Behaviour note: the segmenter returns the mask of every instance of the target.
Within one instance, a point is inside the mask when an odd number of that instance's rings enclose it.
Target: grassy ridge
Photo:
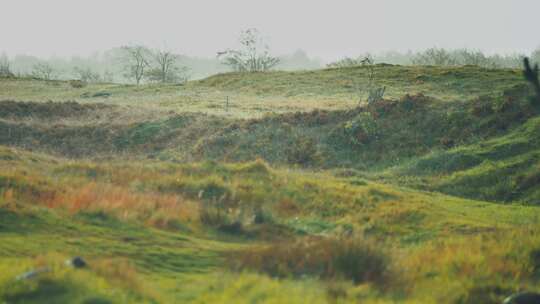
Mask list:
[[[387,87],[387,97],[395,99],[407,94],[413,94],[423,93],[442,100],[451,100],[468,99],[479,96],[501,92],[518,84],[524,83],[520,71],[514,70],[486,69],[473,66],[459,67],[411,66],[396,66],[384,64],[374,66],[375,78],[379,85]],[[256,95],[274,95],[290,97],[315,95],[322,97],[340,96],[345,97],[355,96],[368,80],[368,67],[355,66],[355,67],[326,69],[317,71],[254,73],[247,75],[240,73],[230,73],[214,76],[195,82],[194,85],[241,92],[246,92]]]

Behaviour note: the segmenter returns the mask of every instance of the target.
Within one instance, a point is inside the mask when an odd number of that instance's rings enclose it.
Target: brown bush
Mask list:
[[[400,99],[399,104],[402,109],[406,111],[414,111],[423,107],[433,102],[433,99],[427,96],[422,93],[419,93],[415,94],[407,94]]]
[[[283,277],[298,277],[306,275],[329,279],[341,278],[351,280],[355,283],[369,282],[381,287],[390,281],[390,260],[388,255],[382,250],[378,248],[371,242],[362,239],[318,238],[312,237],[292,242],[283,242],[261,247],[257,247],[234,253],[230,259],[232,267],[237,270],[250,269],[266,273],[272,276]]]
[[[282,216],[292,216],[298,214],[300,211],[300,209],[294,201],[286,198],[282,200],[277,204],[275,208],[278,213]]]
[[[392,100],[384,100],[384,99],[377,102],[373,103],[368,106],[369,111],[373,117],[377,118],[381,117],[390,113],[396,108],[397,104],[397,102]]]
[[[86,85],[85,82],[84,82],[80,80],[70,80],[69,83],[72,88],[82,88]]]

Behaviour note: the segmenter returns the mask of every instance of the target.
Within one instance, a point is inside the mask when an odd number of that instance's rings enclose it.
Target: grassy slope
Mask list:
[[[103,84],[94,84],[78,89],[73,88],[66,82],[48,82],[28,80],[0,80],[0,100],[9,99],[21,101],[51,101],[105,102],[113,104],[142,107],[147,111],[163,110],[177,113],[190,112],[200,112],[230,117],[248,118],[259,117],[266,113],[281,113],[319,109],[333,110],[340,109],[348,109],[357,105],[360,99],[367,99],[362,89],[367,81],[367,70],[362,67],[299,72],[277,72],[246,75],[230,73],[214,76],[203,80],[191,82],[184,86],[166,85],[145,85],[138,87],[127,85]],[[375,72],[377,83],[387,87],[387,98],[397,99],[407,94],[423,93],[427,95],[444,101],[469,100],[477,96],[497,94],[524,82],[519,70],[492,70],[475,67],[414,67],[379,65]],[[111,97],[81,98],[84,93],[92,95],[99,92],[111,92]],[[225,106],[226,96],[230,97],[229,112]]]
[[[163,160],[198,161],[210,159],[220,161],[248,161],[261,158],[275,165],[348,170],[353,169],[377,173],[389,167],[402,167],[408,162],[436,170],[430,174],[436,176],[457,173],[450,179],[431,179],[424,183],[427,173],[412,169],[397,178],[391,169],[385,180],[403,182],[410,186],[491,201],[513,201],[538,202],[536,155],[538,132],[534,132],[537,121],[527,99],[528,89],[519,83],[509,89],[473,100],[448,102],[421,95],[403,97],[397,100],[388,100],[372,106],[362,106],[344,110],[266,115],[259,119],[242,120],[197,113],[168,113],[127,110],[121,105],[102,104],[1,102],[0,127],[0,143],[72,157],[114,157],[119,154],[135,158],[158,158]],[[531,166],[527,173],[520,172],[511,180],[492,181],[498,174],[492,174],[501,164],[484,163],[484,169],[474,169],[484,159],[499,160],[499,149],[506,149],[515,153],[507,171],[516,172],[527,166]],[[443,166],[456,166],[456,170],[469,169],[478,186],[483,183],[481,192],[463,175],[457,176],[458,172],[446,172]],[[367,130],[361,124],[371,118],[372,123]],[[275,79],[274,75],[252,75],[248,77],[264,77]],[[231,76],[233,89],[238,75]],[[482,146],[481,151],[475,152],[474,146]],[[323,74],[337,71],[329,70],[317,73]],[[368,139],[359,142],[361,135]],[[529,127],[521,127],[525,121]],[[534,130],[525,133],[524,128]],[[243,92],[247,89],[236,88]]]
[[[484,200],[538,202],[538,118],[533,118],[525,98],[527,92],[517,71],[480,69],[475,67],[450,68],[377,66],[377,74],[393,99],[375,107],[356,107],[357,90],[365,77],[364,68],[334,69],[309,72],[219,75],[181,87],[94,85],[79,90],[70,88],[67,83],[46,83],[27,80],[0,80],[0,99],[45,101],[74,99],[82,104],[1,104],[0,143],[71,157],[99,157],[103,161],[67,160],[0,146],[0,298],[12,302],[42,303],[45,294],[53,303],[190,302],[347,302],[498,303],[505,295],[520,289],[534,289],[538,284],[538,208],[512,204],[504,206],[404,188],[397,185]],[[383,290],[368,283],[353,286],[348,280],[326,281],[315,278],[277,280],[259,274],[231,272],[224,264],[227,253],[271,241],[318,235],[345,235],[351,233],[374,240],[391,253],[395,279]],[[362,144],[350,140],[359,135],[343,131],[348,124],[365,119],[365,114],[374,116],[379,132]],[[14,282],[13,277],[27,269],[46,264],[54,270],[35,281]],[[82,254],[93,267],[78,272],[62,266],[64,258]],[[204,160],[247,161],[260,157],[279,167],[273,170],[262,161],[228,164],[213,162],[178,164],[168,160],[199,161]],[[215,212],[221,207],[229,210],[218,224],[204,221],[206,212]],[[114,94],[109,98],[80,98],[81,93],[107,91]],[[290,166],[333,169],[316,173],[278,168]],[[314,109],[333,110],[258,117],[264,113],[307,111]],[[233,96],[229,113],[222,105],[223,96]],[[243,227],[231,234],[230,223],[240,221]],[[117,161],[120,153],[138,162]],[[258,213],[265,215],[263,223],[252,222]],[[401,97],[423,91],[426,96]],[[106,105],[92,105],[96,101],[104,101]],[[371,182],[371,177],[388,183]]]
[[[318,302],[318,282],[297,283],[288,281],[276,281],[255,275],[224,274],[222,253],[245,246],[238,241],[215,241],[185,231],[199,230],[197,223],[187,228],[178,223],[173,225],[162,218],[143,226],[144,218],[130,218],[131,211],[141,216],[156,216],[164,207],[166,212],[161,216],[178,216],[166,195],[154,197],[159,206],[147,201],[139,202],[131,193],[129,185],[136,176],[128,174],[134,170],[145,171],[147,166],[111,165],[97,166],[90,163],[81,164],[20,151],[1,148],[0,200],[1,204],[0,249],[0,298],[11,303],[61,303],[190,302],[203,303],[211,299],[221,299],[226,302],[248,302],[267,293],[277,300],[281,297],[277,290],[287,290],[287,299],[301,304],[306,297]],[[52,271],[36,281],[16,282],[14,278],[25,271],[41,265],[53,267]],[[90,270],[75,271],[63,266],[63,260],[76,255],[84,256],[89,262]],[[114,185],[123,192],[112,191],[96,199],[96,192],[76,191],[96,184],[96,177],[105,188]],[[149,163],[148,173],[155,177],[157,169]],[[174,200],[174,205],[179,204],[189,210],[188,204],[182,200]],[[135,203],[147,205],[147,210],[133,209]],[[109,177],[98,175],[94,172],[106,172],[114,175]],[[258,287],[250,291],[243,289],[256,283]],[[127,169],[120,173],[115,171],[117,167]],[[88,206],[84,203],[88,198],[93,203]],[[235,294],[235,289],[243,290],[240,295]],[[114,183],[108,183],[102,180],[113,179]]]
[[[493,270],[488,265],[478,264],[481,268],[470,274],[466,261],[458,258],[481,240],[490,240],[487,247],[477,250],[477,258],[504,261],[504,272],[484,281],[483,285],[494,284],[511,290],[534,283],[534,275],[529,273],[528,255],[535,249],[536,236],[527,231],[516,245],[512,240],[521,228],[533,229],[539,215],[537,208],[518,206],[501,207],[488,203],[464,200],[368,182],[357,178],[335,178],[330,175],[268,169],[262,162],[229,165],[210,163],[180,165],[160,162],[99,164],[70,161],[1,148],[1,185],[2,220],[0,249],[4,298],[15,302],[24,300],[40,302],[44,293],[51,294],[51,302],[61,302],[61,298],[78,299],[99,298],[114,302],[131,301],[169,302],[173,301],[200,302],[212,300],[249,302],[260,297],[277,300],[287,291],[287,302],[303,302],[306,297],[316,302],[326,300],[333,287],[312,279],[275,281],[259,275],[230,273],[224,267],[223,254],[270,235],[282,234],[286,238],[296,235],[315,234],[339,234],[345,229],[380,240],[382,246],[391,246],[397,261],[405,257],[410,269],[403,279],[413,281],[424,287],[439,280],[448,280],[456,297],[467,297],[474,282]],[[245,224],[245,230],[233,237],[201,223],[191,202],[204,204],[220,193],[231,193],[223,202],[244,213],[240,218]],[[359,289],[345,282],[336,284],[346,292],[343,301],[354,301],[359,295],[368,299],[423,299],[429,303],[439,298],[418,287],[399,284],[389,289],[384,296],[367,284]],[[13,277],[35,265],[55,265],[54,270],[37,281],[14,282]],[[75,271],[60,265],[64,258],[83,255],[92,266],[89,270]],[[263,224],[252,224],[249,220],[254,204],[261,207],[270,219]],[[522,246],[523,253],[515,257],[524,264],[516,264],[504,257],[515,246]],[[435,261],[426,269],[419,256]],[[436,258],[442,250],[452,255],[443,260]],[[444,270],[448,263],[459,265],[457,270]],[[153,201],[145,201],[146,195],[152,195]]]
[[[375,66],[375,78],[378,84],[387,87],[387,98],[399,98],[406,94],[412,94],[423,93],[436,98],[450,101],[462,99],[469,99],[475,96],[490,94],[510,88],[514,85],[523,82],[520,71],[514,70],[494,70],[475,67],[426,67],[379,65]],[[329,98],[337,96],[349,99],[353,96],[357,96],[358,92],[367,81],[367,67],[350,67],[301,72],[284,72],[256,73],[246,76],[240,73],[213,76],[196,82],[196,86],[202,86],[249,93],[256,95],[285,96],[316,96]]]
[[[540,204],[540,193],[537,188],[540,180],[540,120],[537,116],[506,134],[489,140],[444,151],[436,151],[403,165],[390,169],[386,173],[381,175],[391,180],[397,178],[404,184],[428,190],[436,190],[458,196],[474,198],[483,200],[508,202],[517,201],[534,204]]]

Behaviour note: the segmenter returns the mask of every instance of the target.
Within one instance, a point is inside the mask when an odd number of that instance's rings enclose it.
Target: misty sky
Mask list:
[[[94,52],[129,43],[140,43],[155,47],[165,47],[187,55],[214,57],[217,51],[233,46],[240,30],[250,27],[257,27],[267,39],[272,50],[277,54],[290,53],[300,48],[306,50],[310,55],[326,60],[331,60],[344,56],[356,56],[367,51],[375,52],[389,50],[407,51],[434,47],[459,48],[463,47],[501,53],[528,52],[540,45],[539,27],[540,0],[336,0],[332,1],[302,0],[275,0],[269,1],[247,0],[146,0],[0,0],[0,53],[4,51],[11,55],[23,53],[45,57],[54,56],[88,55]]]

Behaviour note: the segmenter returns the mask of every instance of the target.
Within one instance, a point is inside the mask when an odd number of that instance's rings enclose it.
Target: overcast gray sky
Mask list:
[[[540,45],[539,22],[540,0],[335,0],[331,1],[303,0],[176,0],[4,0],[0,0],[0,52],[4,51],[11,55],[21,53],[48,57],[54,55],[61,56],[84,55],[128,43],[142,43],[153,47],[164,46],[187,55],[214,56],[217,51],[233,45],[240,30],[250,27],[257,27],[268,40],[272,50],[278,54],[290,53],[299,48],[306,50],[310,55],[326,60],[331,60],[344,56],[354,56],[367,51],[397,50],[401,51],[423,49],[434,46],[452,48],[466,47],[491,52],[509,53],[530,51]]]

